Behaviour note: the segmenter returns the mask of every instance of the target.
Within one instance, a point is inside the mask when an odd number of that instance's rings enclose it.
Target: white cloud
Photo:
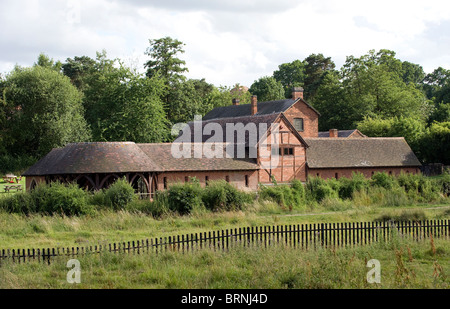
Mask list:
[[[69,57],[85,55],[95,58],[95,52],[105,49],[110,57],[119,57],[128,64],[143,71],[143,65],[147,59],[144,53],[148,45],[148,40],[168,36],[179,39],[186,44],[184,54],[179,57],[186,60],[190,78],[204,78],[211,83],[230,86],[237,83],[249,86],[260,77],[272,74],[279,64],[297,59],[303,59],[312,53],[321,53],[333,59],[339,68],[349,55],[359,56],[373,49],[387,48],[396,51],[398,58],[423,65],[425,70],[430,71],[439,66],[450,68],[448,27],[450,23],[450,2],[440,0],[430,0],[426,2],[416,0],[404,1],[381,0],[374,2],[351,0],[300,1],[288,0],[240,1],[236,0],[224,1],[199,0],[187,1],[177,0],[155,1],[133,0],[71,0],[61,1],[39,0],[20,1],[3,0],[0,15],[0,72],[10,71],[14,64],[29,65],[36,61],[38,54],[42,52],[62,61]]]

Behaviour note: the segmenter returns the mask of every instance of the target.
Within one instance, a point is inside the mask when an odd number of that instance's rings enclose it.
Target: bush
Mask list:
[[[306,191],[308,199],[312,200],[313,201],[320,202],[326,198],[338,198],[338,192],[333,189],[329,183],[328,183],[323,179],[319,177],[312,177],[314,178],[309,178],[306,185]]]
[[[402,173],[397,177],[397,181],[400,186],[404,188],[406,192],[411,199],[412,200],[420,202],[430,202],[439,199],[439,193],[441,193],[441,188],[435,185],[432,179],[421,174],[410,174]]]
[[[386,173],[382,173],[378,172],[372,176],[371,181],[371,185],[374,186],[381,187],[389,190],[393,188],[396,186],[396,182],[394,178]]]
[[[128,204],[133,201],[135,197],[135,193],[133,187],[124,179],[119,179],[107,189],[104,192],[104,202],[107,206],[111,207],[115,210],[120,210],[125,209]]]
[[[303,209],[305,204],[304,199],[305,193],[303,185],[299,181],[298,183],[294,182],[291,186],[286,185],[264,186],[261,188],[260,195],[260,199],[265,200],[272,201],[278,204],[281,208],[290,210],[297,209]]]
[[[369,184],[368,181],[363,174],[359,173],[353,173],[351,178],[346,178],[344,177],[339,180],[340,185],[339,188],[338,193],[339,191],[339,197],[342,199],[350,199],[352,198],[354,193],[360,191],[365,190],[367,189]]]
[[[251,195],[244,192],[240,191],[230,184],[223,180],[218,181],[214,181],[208,183],[210,184],[203,190],[202,200],[206,208],[213,211],[222,211],[243,210],[245,203],[251,203],[252,199]]]
[[[28,208],[35,210],[36,212],[52,214],[58,213],[71,216],[73,215],[90,214],[94,212],[93,206],[89,204],[89,193],[78,187],[77,184],[64,184],[57,182],[55,182],[48,185],[39,185],[30,193],[25,193],[30,195],[29,204]]]
[[[168,189],[167,198],[168,208],[172,211],[177,212],[182,215],[191,213],[195,209],[200,209],[203,207],[202,196],[202,188],[198,183],[194,182],[190,182],[183,184],[176,184],[172,186]]]
[[[29,193],[22,193],[22,192],[0,199],[0,209],[10,213],[17,213],[30,214],[36,212],[36,206],[34,202]]]
[[[435,180],[435,186],[440,189],[439,190],[445,197],[449,197],[450,195],[450,174],[448,173],[444,173],[440,178]]]

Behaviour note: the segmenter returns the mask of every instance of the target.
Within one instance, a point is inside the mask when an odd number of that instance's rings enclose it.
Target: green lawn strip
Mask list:
[[[0,179],[0,198],[9,196],[18,192],[20,192],[21,191],[14,190],[7,192],[5,192],[5,186],[14,185],[22,185],[23,191],[25,191],[26,184],[26,180],[23,176],[21,180],[18,184],[17,182],[12,183],[6,182],[2,179],[4,178],[2,176]]]
[[[125,212],[103,211],[94,216],[68,217],[64,216],[24,215],[0,213],[0,249],[15,249],[93,246],[103,244],[118,243],[164,237],[240,228],[262,226],[349,222],[370,222],[386,214],[398,215],[404,212],[417,211],[423,212],[428,220],[450,219],[450,205],[421,205],[423,206],[381,208],[367,207],[339,212],[313,213],[292,213],[288,212],[273,214],[264,214],[253,212],[207,213],[180,217],[175,216],[157,220],[147,215]]]
[[[0,288],[16,289],[20,288],[83,289],[143,288],[170,289],[309,289],[374,289],[431,288],[448,289],[450,285],[450,278],[447,273],[450,268],[450,244],[448,240],[435,239],[433,244],[428,240],[417,242],[397,238],[389,243],[378,243],[354,248],[305,250],[290,247],[248,248],[234,248],[226,252],[205,249],[190,253],[170,252],[157,254],[147,253],[139,255],[106,253],[79,257],[81,268],[81,284],[70,285],[66,280],[68,271],[66,258],[58,258],[50,265],[34,262],[18,264],[7,262],[0,267]],[[367,262],[373,258],[381,262],[381,284],[371,284],[367,283]]]

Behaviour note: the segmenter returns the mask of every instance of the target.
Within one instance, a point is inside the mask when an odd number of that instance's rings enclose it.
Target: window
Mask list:
[[[185,178],[185,183],[188,183],[189,182],[189,178],[187,175]]]
[[[249,187],[249,176],[247,175],[245,175],[245,186],[248,187]]]
[[[286,155],[292,156],[294,153],[294,149],[292,148],[284,148],[284,155],[288,156]]]
[[[339,174],[337,173],[335,173],[335,179],[339,179]]]
[[[168,184],[167,177],[164,177],[163,181],[164,185],[164,189],[167,189],[168,188]]]
[[[226,182],[230,183],[228,182],[230,182],[230,177],[228,176],[225,177]]]
[[[209,176],[205,176],[205,185],[208,186],[209,178]]]
[[[293,124],[295,129],[298,131],[304,131],[304,122],[303,118],[294,118],[294,124]]]

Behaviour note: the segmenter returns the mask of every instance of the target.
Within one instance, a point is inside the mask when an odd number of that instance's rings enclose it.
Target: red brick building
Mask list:
[[[351,177],[352,172],[360,172],[370,178],[373,173],[382,171],[392,174],[398,174],[403,171],[417,174],[421,165],[404,138],[368,138],[357,130],[318,132],[320,113],[303,99],[303,88],[294,88],[292,99],[264,102],[258,102],[254,95],[251,104],[240,105],[238,100],[233,100],[233,105],[217,108],[208,113],[202,120],[189,123],[183,128],[178,139],[173,144],[97,143],[70,144],[63,148],[54,149],[44,158],[26,171],[27,189],[31,189],[39,182],[50,182],[54,180],[69,181],[76,181],[80,186],[96,190],[109,186],[116,179],[124,177],[134,186],[137,192],[146,193],[151,196],[158,190],[164,190],[172,184],[189,181],[190,177],[196,177],[203,186],[210,181],[223,179],[244,190],[257,190],[259,184],[271,183],[274,178],[279,183],[288,183],[296,179],[304,182],[310,176],[329,178]]]

